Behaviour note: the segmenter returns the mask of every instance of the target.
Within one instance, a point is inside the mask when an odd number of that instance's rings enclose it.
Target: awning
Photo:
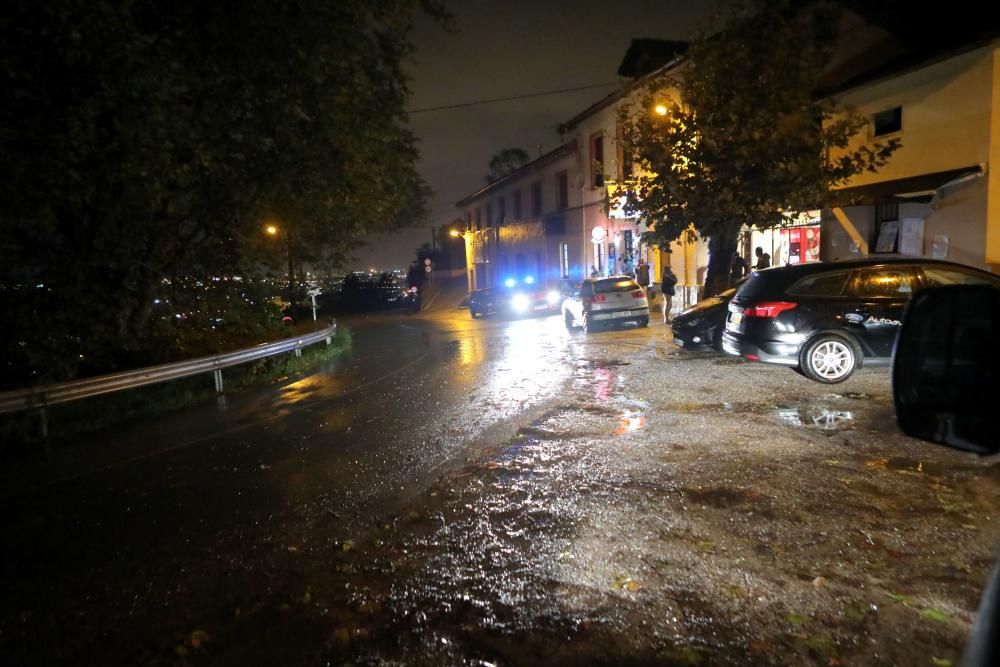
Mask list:
[[[957,180],[967,177],[977,177],[985,173],[981,164],[968,167],[926,174],[918,176],[875,183],[831,191],[826,204],[826,208],[876,204],[881,203],[930,202],[939,189]]]

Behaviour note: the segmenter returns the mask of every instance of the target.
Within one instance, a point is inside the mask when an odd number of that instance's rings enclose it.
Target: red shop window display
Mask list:
[[[820,226],[806,226],[780,229],[780,243],[784,252],[781,253],[786,264],[796,264],[820,261]]]

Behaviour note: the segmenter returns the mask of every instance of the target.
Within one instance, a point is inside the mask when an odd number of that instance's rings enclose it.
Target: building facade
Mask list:
[[[852,148],[881,139],[899,138],[901,146],[878,172],[858,175],[836,193],[822,215],[822,258],[835,259],[873,253],[893,253],[941,258],[1000,272],[1000,156],[1000,40],[968,44],[947,55],[937,54],[890,74],[859,81],[844,88],[837,96],[842,104],[866,116],[870,121],[864,134],[856,138]]]

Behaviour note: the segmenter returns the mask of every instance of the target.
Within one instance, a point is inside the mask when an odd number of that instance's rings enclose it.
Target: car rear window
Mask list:
[[[801,296],[840,296],[850,276],[851,271],[839,271],[835,272],[822,273],[805,277],[796,282],[788,289],[788,293]]]
[[[738,290],[732,300],[741,302],[758,300],[764,295],[768,288],[769,279],[759,272],[754,271],[742,286]]]
[[[616,280],[605,280],[594,283],[594,290],[596,294],[631,291],[640,289],[639,285],[631,279],[620,279]]]

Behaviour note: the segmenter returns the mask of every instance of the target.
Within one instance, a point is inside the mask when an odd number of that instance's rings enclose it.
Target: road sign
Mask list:
[[[429,267],[432,263],[431,259],[427,258],[424,260],[424,264]]]
[[[432,271],[431,265],[430,267],[429,265],[425,267],[425,271],[429,273]]]

